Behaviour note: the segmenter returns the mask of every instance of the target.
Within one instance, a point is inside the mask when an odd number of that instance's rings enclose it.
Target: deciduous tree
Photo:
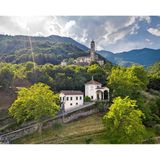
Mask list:
[[[13,71],[7,66],[4,65],[1,69],[0,67],[0,85],[3,89],[7,89],[11,86],[13,81],[14,75]]]
[[[29,88],[23,88],[18,92],[18,96],[17,98],[9,109],[9,113],[18,121],[16,122],[25,122],[28,120],[34,120],[38,122],[39,126],[39,130],[41,133],[42,120],[47,117],[54,117],[59,109],[59,104],[58,106],[59,100],[59,96],[50,90],[49,86],[46,85],[42,83],[39,83],[35,84]]]
[[[125,97],[123,100],[121,97],[118,97],[113,100],[113,103],[109,109],[109,110],[103,118],[104,123],[106,127],[106,131],[107,137],[110,141],[112,143],[123,143],[128,144],[128,143],[132,144],[137,143],[142,143],[143,139],[145,135],[145,128],[142,122],[141,118],[143,115],[142,111],[138,109],[136,109],[137,105],[135,100],[131,100],[129,97]]]
[[[141,66],[131,66],[130,68],[114,67],[112,69],[110,76],[108,77],[109,83],[110,86],[113,91],[113,93],[114,97],[119,96],[124,97],[128,96],[133,99],[138,99],[140,96],[140,92],[145,89],[148,83],[147,74],[143,67]]]

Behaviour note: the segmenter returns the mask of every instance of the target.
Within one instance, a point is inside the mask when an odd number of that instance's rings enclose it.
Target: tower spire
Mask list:
[[[92,61],[96,60],[95,59],[95,43],[92,39],[91,43],[90,56]]]

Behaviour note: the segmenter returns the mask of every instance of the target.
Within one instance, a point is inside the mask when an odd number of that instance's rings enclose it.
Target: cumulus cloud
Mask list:
[[[121,52],[128,51],[135,49],[139,49],[146,48],[146,44],[145,41],[138,42],[137,40],[137,42],[123,41],[121,42],[117,44],[116,43],[116,47],[112,45],[111,48],[112,52],[117,53]]]
[[[158,28],[149,28],[147,31],[152,34],[159,37],[160,35],[160,27]]]
[[[127,42],[128,37],[138,34],[141,26],[140,25],[141,22],[148,24],[152,23],[151,22],[151,18],[147,16],[139,16],[141,17],[135,16],[42,16],[38,17],[0,17],[0,33],[14,35],[20,34],[24,35],[41,36],[57,35],[70,37],[76,40],[85,45],[89,46],[91,39],[95,40],[97,45],[97,49],[108,49],[116,51],[120,51],[122,47],[128,49],[138,46],[138,42],[134,44],[131,42]],[[160,35],[160,29],[156,30],[153,28],[148,29],[149,33]],[[129,47],[121,45],[125,45],[125,41]],[[144,42],[148,43],[147,41]]]

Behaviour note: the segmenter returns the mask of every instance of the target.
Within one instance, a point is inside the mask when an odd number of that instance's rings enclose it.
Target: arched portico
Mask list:
[[[97,98],[97,100],[102,100],[103,98],[103,92],[101,90],[97,90],[96,92]]]
[[[109,102],[109,89],[107,87],[103,87],[101,88],[97,88],[96,94],[97,96],[97,100],[108,100]],[[106,93],[107,91],[107,95]]]

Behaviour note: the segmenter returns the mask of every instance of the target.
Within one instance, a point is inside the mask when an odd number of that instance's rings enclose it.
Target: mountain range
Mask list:
[[[129,52],[114,53],[107,51],[104,50],[98,51],[99,54],[113,63],[122,66],[130,66],[132,64],[137,64],[142,65],[146,67],[151,65],[155,63],[156,61],[160,61],[160,49],[154,49],[146,48],[142,48],[144,49],[139,49],[128,51]]]
[[[2,61],[14,63],[22,63],[28,61],[32,61],[32,51],[34,54],[36,63],[41,64],[50,63],[54,64],[58,64],[64,59],[72,58],[76,58],[82,56],[87,56],[89,53],[89,48],[85,46],[69,37],[62,37],[57,35],[53,35],[46,37],[31,37],[19,35],[15,36],[4,35],[0,35],[0,61]],[[138,49],[125,52],[117,53],[113,53],[105,50],[97,51],[97,52],[100,56],[113,63],[122,66],[129,66],[132,64],[139,64],[145,66],[149,66],[160,60],[160,49],[155,50],[157,49],[143,48],[145,49]]]

